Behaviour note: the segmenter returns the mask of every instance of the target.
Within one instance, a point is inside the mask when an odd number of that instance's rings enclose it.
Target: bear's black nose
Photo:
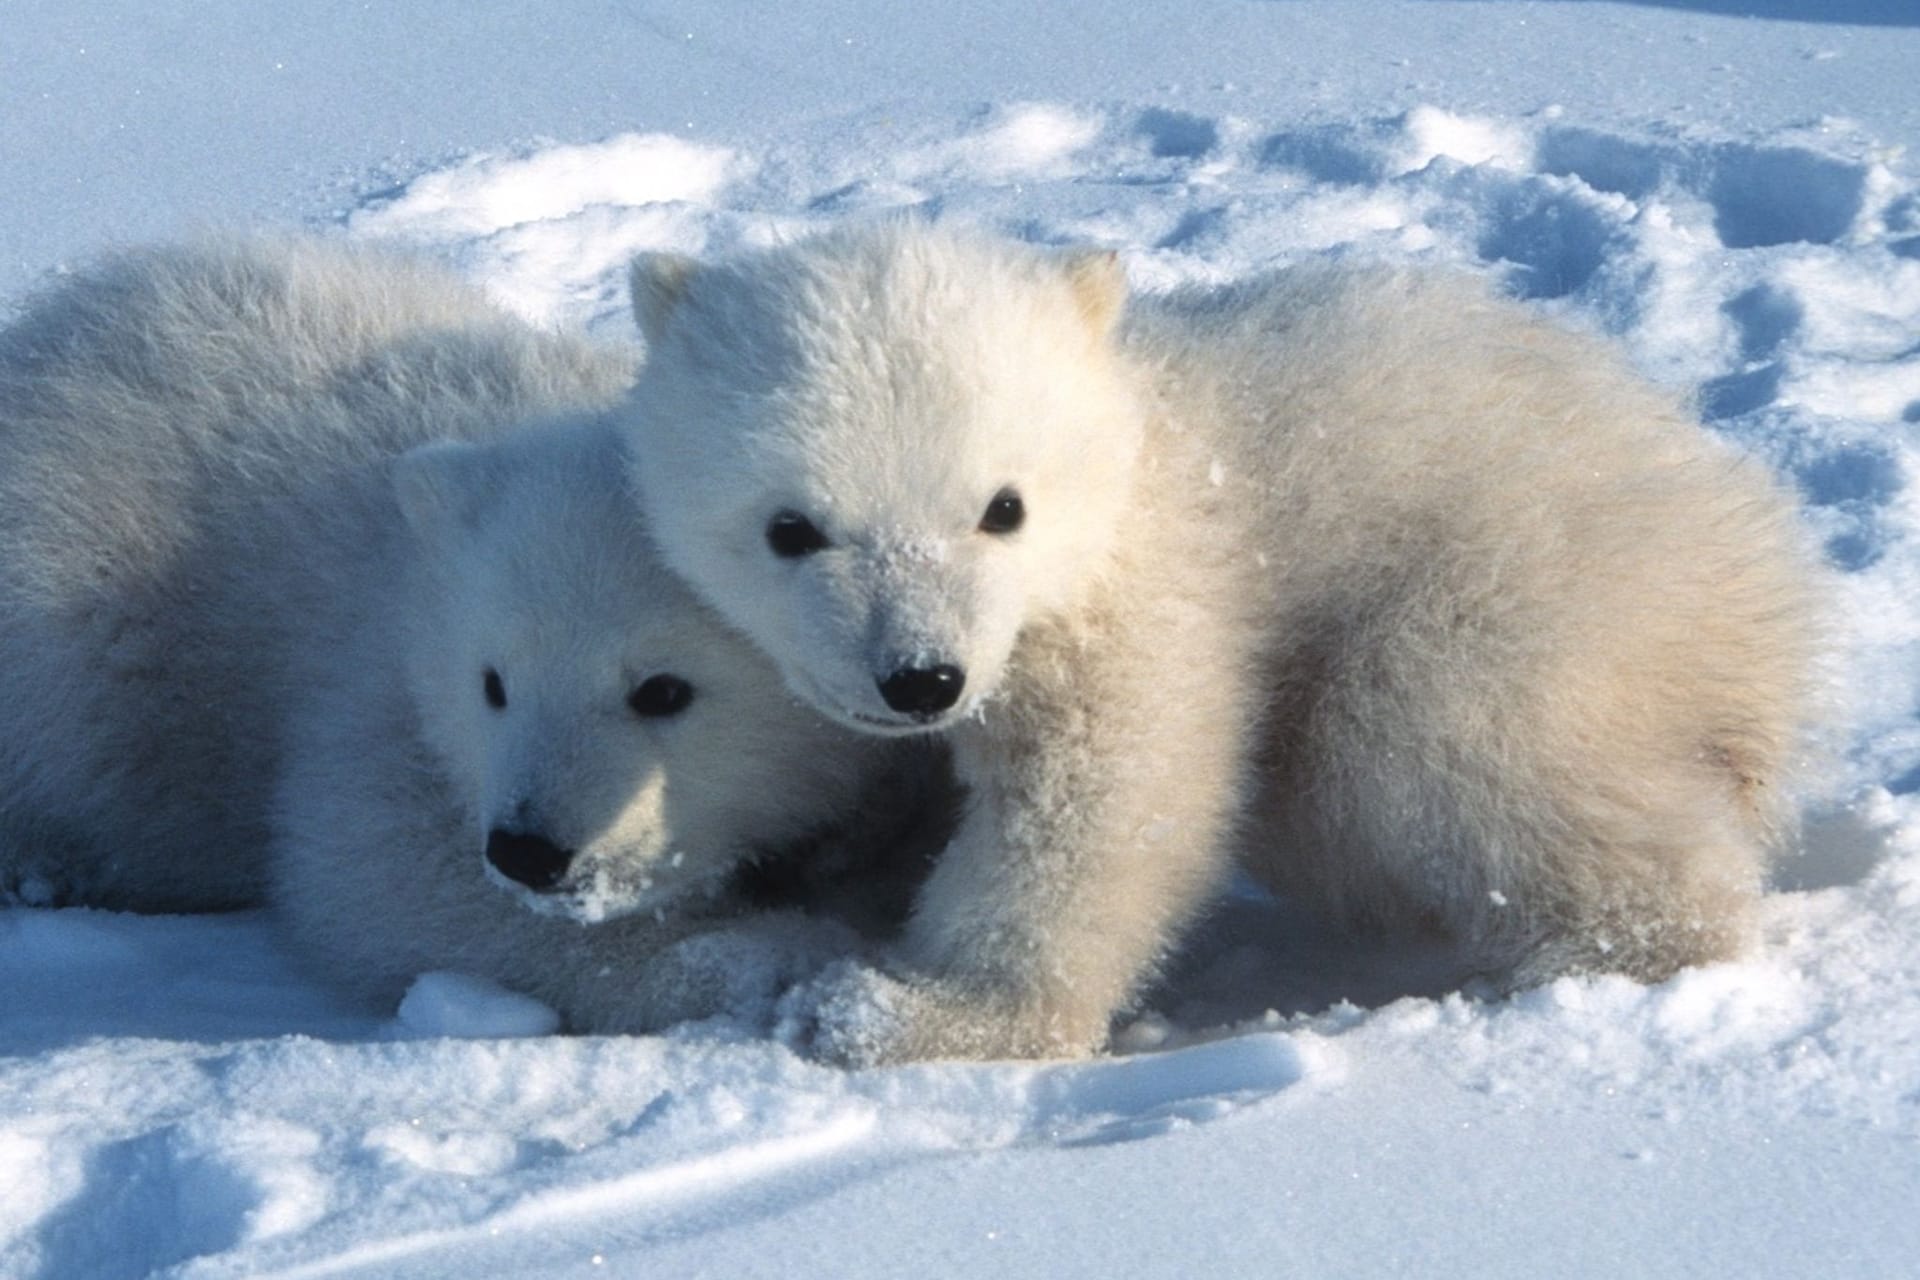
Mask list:
[[[573,852],[559,848],[544,836],[495,828],[489,832],[485,850],[485,857],[499,872],[513,880],[537,891],[549,891],[557,885],[573,859]]]
[[[928,719],[950,708],[958,701],[965,684],[965,672],[950,663],[924,668],[901,668],[877,683],[886,705],[894,710],[922,719]]]

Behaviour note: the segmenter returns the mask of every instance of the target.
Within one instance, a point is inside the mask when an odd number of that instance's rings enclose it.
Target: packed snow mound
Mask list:
[[[403,996],[396,1012],[399,1023],[412,1033],[427,1037],[504,1038],[551,1035],[561,1030],[561,1019],[557,1012],[537,999],[502,988],[487,980],[459,973],[433,972],[420,975]]]
[[[1649,1258],[1698,1221],[1693,1132],[1757,1157],[1739,1172],[1803,1232],[1832,1222],[1835,1200],[1778,1190],[1841,1143],[1859,1167],[1910,1172],[1862,1184],[1909,1196],[1920,1114],[1920,513],[1912,482],[1920,392],[1920,192],[1897,154],[1840,120],[1762,138],[1625,132],[1559,114],[1479,118],[1428,105],[1387,117],[1268,122],[1140,105],[1024,103],[948,118],[875,113],[796,127],[750,160],[722,144],[647,134],[468,160],[365,199],[343,234],[409,243],[449,259],[522,314],[627,339],[624,263],[643,248],[714,254],[900,210],[976,223],[1038,242],[1112,245],[1141,289],[1226,280],[1320,253],[1485,271],[1562,322],[1614,335],[1653,378],[1699,386],[1702,416],[1792,478],[1834,571],[1836,764],[1810,772],[1802,848],[1782,864],[1759,955],[1646,988],[1618,979],[1566,980],[1502,1003],[1449,993],[1414,954],[1334,935],[1250,894],[1222,906],[1108,1059],[1078,1064],[939,1064],[854,1074],[812,1066],[746,1014],[650,1038],[552,1038],[547,1010],[449,974],[425,977],[398,1011],[348,1011],[284,966],[264,918],[144,919],[20,908],[0,913],[0,957],[13,989],[0,1035],[0,1273],[8,1276],[593,1274],[602,1261],[703,1262],[734,1275],[809,1265],[750,1244],[810,1206],[829,1216],[875,1183],[916,1186],[923,1165],[1041,1197],[1088,1168],[1136,1190],[1163,1163],[1194,1183],[1225,1176],[1218,1152],[1273,1152],[1262,1188],[1305,1274],[1365,1273],[1408,1208],[1374,1217],[1358,1250],[1333,1223],[1292,1218],[1339,1168],[1432,1172],[1427,1194],[1447,1212],[1451,1151],[1517,1202],[1540,1190],[1539,1155],[1466,1132],[1532,1118],[1531,1143],[1613,1147],[1633,1176],[1668,1189],[1624,1230]],[[993,1236],[933,1205],[921,1223],[861,1220],[882,1241]],[[1473,1263],[1485,1275],[1542,1271],[1496,1232]],[[1636,1205],[1619,1171],[1585,1165],[1577,1196]],[[1908,1238],[1884,1229],[1855,1239],[1865,1271]],[[1154,1160],[1116,1166],[1093,1153],[1136,1140],[1162,1143]],[[1105,1200],[1086,1192],[1055,1209],[1062,1222]]]
[[[538,323],[571,320],[584,306],[603,313],[615,303],[623,265],[639,250],[670,247],[691,251],[701,247],[699,212],[710,206],[733,181],[752,172],[750,162],[728,149],[656,134],[628,134],[592,144],[553,147],[523,156],[474,156],[450,168],[422,175],[395,191],[371,199],[347,216],[348,229],[354,236],[436,246],[463,268],[488,278],[500,300]]]

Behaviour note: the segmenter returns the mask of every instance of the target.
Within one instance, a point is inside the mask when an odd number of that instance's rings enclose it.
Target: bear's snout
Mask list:
[[[537,891],[550,891],[556,887],[573,860],[574,852],[558,847],[543,835],[495,828],[489,832],[485,850],[486,859],[496,870],[514,881]]]
[[[953,664],[940,664],[935,666],[902,668],[877,682],[882,698],[891,709],[925,721],[955,706],[965,685],[965,672]]]

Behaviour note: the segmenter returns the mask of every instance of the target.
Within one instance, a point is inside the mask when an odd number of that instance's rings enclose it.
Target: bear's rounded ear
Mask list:
[[[1110,334],[1118,320],[1127,298],[1128,288],[1125,270],[1116,251],[1100,249],[1079,249],[1065,252],[1059,258],[1061,267],[1085,320],[1098,338],[1104,339]]]
[[[493,492],[496,479],[490,451],[481,446],[462,442],[439,442],[416,447],[394,460],[390,472],[395,498],[409,526],[421,536],[441,535],[471,526]]]
[[[630,265],[629,278],[631,302],[640,331],[649,348],[656,343],[698,265],[696,259],[670,251],[637,254]]]

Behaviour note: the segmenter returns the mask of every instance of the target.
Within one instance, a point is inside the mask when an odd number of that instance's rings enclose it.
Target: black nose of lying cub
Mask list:
[[[965,673],[955,665],[943,664],[932,667],[900,669],[877,683],[886,705],[896,711],[922,719],[928,719],[951,708],[959,699],[965,683]]]
[[[561,849],[541,835],[497,829],[489,831],[485,852],[488,862],[506,877],[537,891],[548,891],[557,886],[574,857],[573,851]]]

